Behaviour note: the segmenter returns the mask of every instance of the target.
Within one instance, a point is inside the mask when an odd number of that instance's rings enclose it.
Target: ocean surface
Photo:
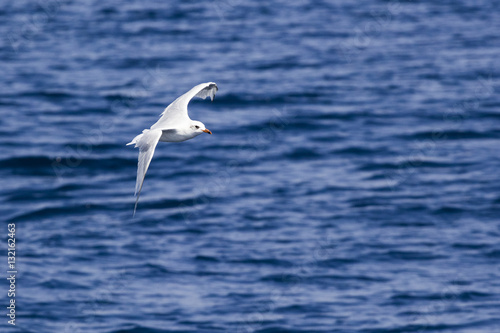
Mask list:
[[[0,332],[44,333],[75,332],[122,333],[210,332],[255,333],[302,332],[383,333],[409,332],[500,333],[500,34],[500,3],[496,1],[367,1],[279,1],[137,1],[50,0],[3,2],[0,11],[0,159],[1,237]],[[220,87],[214,101],[196,99],[190,105],[190,117],[203,122],[213,133],[181,143],[159,143],[147,174],[136,216],[132,218],[138,150],[125,144],[156,121],[166,105],[198,83],[214,81]],[[9,223],[15,225],[16,253],[16,326],[8,323],[7,239]]]

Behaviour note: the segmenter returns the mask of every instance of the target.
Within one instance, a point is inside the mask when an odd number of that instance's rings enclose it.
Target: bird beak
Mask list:
[[[207,133],[211,135],[212,135],[212,132],[209,130],[208,129],[204,129],[203,132]]]

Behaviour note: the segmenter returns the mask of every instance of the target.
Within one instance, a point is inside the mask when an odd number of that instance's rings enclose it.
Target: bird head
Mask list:
[[[191,126],[190,126],[193,131],[197,133],[201,134],[201,132],[206,132],[204,133],[212,134],[212,132],[210,130],[206,129],[205,125],[202,122],[198,121],[192,121]]]

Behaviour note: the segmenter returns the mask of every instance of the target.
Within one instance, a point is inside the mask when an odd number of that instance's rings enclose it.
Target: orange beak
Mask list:
[[[204,129],[203,132],[207,133],[211,135],[212,135],[212,132],[209,130],[208,129]]]

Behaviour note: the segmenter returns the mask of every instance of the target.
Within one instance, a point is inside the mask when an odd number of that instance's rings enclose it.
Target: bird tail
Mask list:
[[[138,147],[138,143],[145,133],[149,131],[148,129],[144,129],[142,133],[138,135],[130,142],[126,144],[127,146],[130,145],[135,144],[135,147],[133,148],[137,148]]]

